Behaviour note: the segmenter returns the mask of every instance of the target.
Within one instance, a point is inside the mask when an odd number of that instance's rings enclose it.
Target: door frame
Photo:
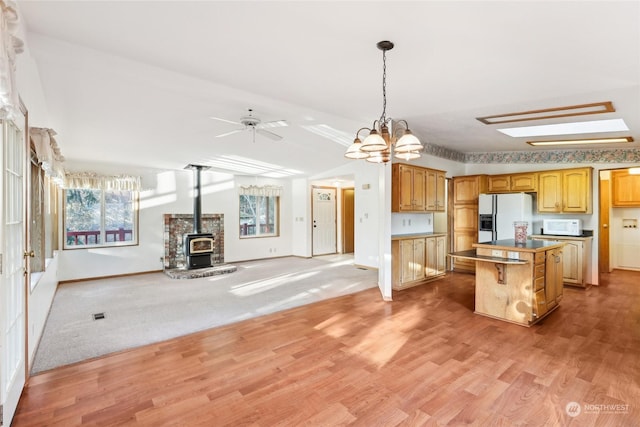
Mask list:
[[[314,252],[314,226],[313,222],[315,213],[314,210],[315,205],[314,194],[314,189],[333,189],[335,192],[335,199],[334,210],[335,224],[336,224],[334,232],[335,232],[334,240],[335,242],[334,254],[338,252],[338,238],[339,234],[338,225],[342,223],[338,217],[340,210],[338,208],[339,192],[340,188],[331,186],[317,185],[311,185],[311,219],[310,223],[311,227],[311,256],[317,256]],[[325,254],[329,255],[330,253]]]
[[[340,218],[337,218],[337,223],[340,224],[342,239],[341,245],[342,253],[355,253],[355,187],[339,188],[341,196],[341,208],[339,212]],[[348,197],[351,198],[353,209],[349,210],[344,209],[347,203],[345,203]],[[350,248],[346,244],[350,242]],[[353,250],[347,251],[347,250],[353,247]],[[351,230],[350,235],[346,234]],[[352,226],[350,228],[346,225]],[[351,194],[351,196],[346,195]]]

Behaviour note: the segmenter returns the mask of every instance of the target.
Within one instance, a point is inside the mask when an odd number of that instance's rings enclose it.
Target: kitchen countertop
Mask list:
[[[398,234],[394,234],[391,236],[391,240],[398,240],[416,238],[427,237],[440,236],[444,236],[448,234],[445,232],[425,232],[424,233],[420,233]]]
[[[516,251],[535,252],[555,247],[560,247],[566,243],[562,243],[542,240],[527,240],[526,243],[516,244],[514,239],[505,239],[501,240],[478,243],[471,245],[475,248],[482,248],[501,249],[511,251]]]
[[[529,236],[531,238],[536,238],[557,239],[567,239],[584,240],[593,238],[593,234],[592,233],[588,234],[582,234],[577,236],[557,235],[541,234],[537,234]]]

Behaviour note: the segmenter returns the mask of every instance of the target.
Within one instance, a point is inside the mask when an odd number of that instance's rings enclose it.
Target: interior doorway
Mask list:
[[[342,253],[348,254],[355,251],[354,239],[355,227],[355,188],[346,188],[342,189],[341,206],[341,216],[340,220],[342,233]]]
[[[337,193],[336,188],[328,187],[314,187],[312,190],[312,256],[320,255],[333,254],[337,252],[337,233],[336,212],[337,206],[336,197]]]

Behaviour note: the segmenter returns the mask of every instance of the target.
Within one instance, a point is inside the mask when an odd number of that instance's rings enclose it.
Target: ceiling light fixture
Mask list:
[[[527,143],[533,146],[567,145],[595,144],[601,144],[624,143],[633,142],[633,137],[612,137],[610,138],[579,139],[577,140],[558,140],[536,141],[527,141]]]
[[[345,153],[345,157],[352,159],[364,159],[369,162],[376,163],[386,163],[391,159],[392,145],[395,157],[404,160],[412,160],[420,157],[423,146],[417,137],[413,135],[408,126],[407,120],[394,120],[386,117],[386,52],[395,46],[391,41],[379,41],[376,46],[383,52],[383,77],[382,81],[383,101],[383,110],[380,118],[374,121],[371,129],[364,127],[357,131],[356,137]],[[359,135],[362,130],[369,131],[363,142]],[[388,128],[391,124],[391,132]]]
[[[602,102],[569,106],[543,109],[512,113],[503,114],[481,117],[475,118],[485,124],[493,124],[546,119],[603,113],[616,112],[611,101]]]

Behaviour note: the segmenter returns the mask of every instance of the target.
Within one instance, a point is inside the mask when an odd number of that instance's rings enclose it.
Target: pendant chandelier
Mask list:
[[[420,157],[423,146],[417,137],[412,134],[405,120],[394,120],[386,117],[386,52],[395,46],[391,41],[379,41],[376,46],[383,52],[383,77],[382,81],[383,107],[381,117],[373,122],[372,128],[363,127],[357,131],[355,139],[345,153],[345,157],[352,159],[364,159],[369,162],[376,163],[386,163],[391,159],[392,150],[395,157],[404,160],[412,160]],[[370,132],[363,141],[359,138],[362,131]]]

